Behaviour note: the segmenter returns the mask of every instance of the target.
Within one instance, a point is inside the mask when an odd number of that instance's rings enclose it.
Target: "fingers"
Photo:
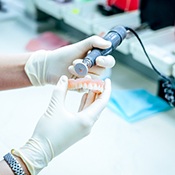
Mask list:
[[[111,46],[111,42],[103,39],[104,38],[102,38],[98,36],[95,35],[93,36],[81,41],[82,42],[77,43],[78,47],[84,51],[86,51],[86,52],[91,49],[95,47],[97,48],[104,49],[109,48]]]
[[[59,80],[53,93],[53,96],[52,97],[56,100],[60,100],[58,101],[63,102],[65,101],[65,97],[67,92],[68,84],[68,80],[67,76],[63,75]]]
[[[81,103],[79,110],[79,113],[81,111],[90,105],[95,101],[96,97],[97,94],[91,91],[89,91],[89,92],[83,95]]]
[[[95,48],[106,49],[110,47],[111,46],[111,42],[107,41],[102,38],[98,36],[93,36],[77,43],[76,45],[78,49],[85,53],[86,53],[90,50],[95,47]],[[89,73],[92,74],[97,75],[97,76],[101,75],[105,68],[112,68],[115,64],[115,60],[113,56],[109,55],[105,56],[101,56],[97,57],[96,61],[96,65],[89,69]],[[76,76],[79,77],[79,76],[75,71],[74,66],[78,63],[82,62],[83,58],[81,59],[77,59],[73,61],[72,65],[68,67],[68,69],[71,74]]]
[[[83,108],[84,109],[88,107],[90,105],[95,101],[96,97],[97,94],[91,91],[90,90],[87,96],[86,101]]]
[[[105,68],[100,67],[96,66],[93,67],[88,70],[88,74],[91,78],[96,79],[98,79],[101,74],[105,71]],[[73,65],[71,67],[70,65],[68,69],[71,74],[77,77],[80,77],[76,72]]]
[[[108,55],[106,56],[100,56],[96,58],[96,66],[102,67],[105,68],[110,68],[114,66],[115,64],[115,59],[112,55]],[[73,64],[74,67],[77,63],[81,63],[82,61],[82,59],[78,59],[74,60],[72,64]]]
[[[85,93],[82,98],[81,101],[80,106],[78,112],[82,111],[86,101],[88,93]]]
[[[93,103],[89,103],[92,102],[92,96],[89,101],[89,102],[86,103],[88,104],[87,107],[80,113],[84,113],[80,115],[82,116],[86,116],[86,118],[93,120],[94,123],[98,118],[98,117],[103,110],[105,108],[110,97],[111,91],[111,83],[110,79],[106,79],[105,82],[104,92],[100,95],[97,98]]]
[[[68,67],[68,71],[73,75],[76,77],[80,77],[79,76],[76,72],[73,65],[72,65]]]
[[[97,57],[96,61],[96,65],[92,67],[88,70],[88,73],[96,76],[99,76],[104,72],[105,68],[112,68],[115,64],[115,60],[113,56],[109,55],[107,56],[103,56]],[[79,76],[75,71],[74,66],[78,63],[82,62],[82,59],[76,59],[75,61],[74,59],[73,65],[69,66],[68,69],[71,74],[76,76],[79,77]]]
[[[101,67],[108,68],[112,68],[115,64],[115,60],[113,56],[109,55],[105,56],[101,56],[97,57],[96,61],[96,65],[100,66]]]

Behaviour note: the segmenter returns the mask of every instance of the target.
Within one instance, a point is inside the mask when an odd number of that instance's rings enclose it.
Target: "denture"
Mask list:
[[[96,93],[102,93],[104,88],[104,81],[100,80],[96,80],[88,78],[79,78],[77,79],[69,79],[68,82],[68,89],[71,90],[90,90]]]

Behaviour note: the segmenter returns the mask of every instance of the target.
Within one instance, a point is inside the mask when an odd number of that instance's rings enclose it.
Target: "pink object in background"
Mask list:
[[[38,37],[31,40],[29,42],[26,46],[26,50],[29,51],[35,51],[43,49],[46,50],[52,50],[62,47],[66,45],[69,45],[70,43],[57,35],[51,32],[47,32],[40,34]]]

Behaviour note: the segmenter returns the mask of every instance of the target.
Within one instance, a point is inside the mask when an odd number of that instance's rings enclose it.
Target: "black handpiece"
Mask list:
[[[112,44],[110,48],[106,49],[102,50],[104,49],[93,48],[91,52],[83,59],[82,63],[77,63],[74,67],[74,68],[76,72],[80,77],[84,77],[88,72],[88,68],[90,68],[96,64],[96,62],[95,61],[98,56],[105,56],[109,54],[118,47],[126,36],[127,34],[127,30],[122,26],[117,26],[113,28],[103,37],[106,40],[110,41]]]

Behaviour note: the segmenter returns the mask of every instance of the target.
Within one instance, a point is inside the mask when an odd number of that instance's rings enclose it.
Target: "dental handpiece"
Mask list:
[[[117,26],[113,28],[103,37],[106,40],[111,42],[112,43],[111,47],[107,49],[103,49],[93,48],[89,54],[85,57],[81,63],[77,63],[74,67],[75,71],[79,76],[79,77],[83,77],[88,74],[88,69],[95,65],[96,63],[96,58],[99,56],[104,56],[108,55],[120,45],[123,40],[126,36],[127,34],[127,30],[122,26]]]

